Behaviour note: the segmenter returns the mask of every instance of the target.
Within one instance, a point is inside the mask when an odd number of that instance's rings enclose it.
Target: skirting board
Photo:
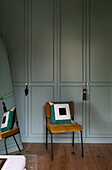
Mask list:
[[[106,138],[100,137],[93,137],[95,138],[91,137],[87,138],[84,137],[83,139],[83,143],[112,143],[112,138],[110,137]],[[46,140],[45,137],[40,137],[40,136],[38,137],[31,137],[33,138],[29,137],[31,138],[27,137],[28,138],[24,137],[22,138],[22,142],[25,143],[45,143]],[[55,137],[55,136],[54,134],[53,142],[56,143],[72,143],[72,139],[71,137],[67,138],[69,137],[61,137],[63,138],[59,137]],[[81,139],[79,137],[77,138],[78,137],[74,138],[74,143],[80,143],[81,141]],[[52,142],[51,141],[50,135],[49,134],[48,143]]]

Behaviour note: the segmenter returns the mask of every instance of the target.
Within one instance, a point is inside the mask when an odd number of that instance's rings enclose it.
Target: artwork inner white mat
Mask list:
[[[70,111],[69,106],[69,104],[54,104],[55,118],[55,120],[64,120],[71,119]]]

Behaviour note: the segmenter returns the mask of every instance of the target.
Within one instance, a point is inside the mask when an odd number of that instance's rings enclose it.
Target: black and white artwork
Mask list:
[[[54,104],[55,118],[55,120],[64,120],[71,119],[70,111],[69,106],[69,104]]]

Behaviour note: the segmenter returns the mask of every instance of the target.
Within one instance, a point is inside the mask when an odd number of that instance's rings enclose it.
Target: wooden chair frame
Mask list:
[[[82,157],[84,157],[83,147],[83,143],[82,130],[82,126],[77,123],[66,124],[52,125],[51,126],[51,122],[48,122],[48,118],[51,118],[51,113],[50,106],[49,102],[46,102],[46,151],[47,149],[47,145],[48,141],[47,143],[48,137],[48,129],[51,135],[51,160],[53,160],[53,134],[63,132],[71,132],[73,133],[72,136],[72,146],[74,146],[74,135],[74,131],[80,131],[81,135],[81,141],[82,153]],[[74,102],[72,101],[71,109],[72,113],[72,120],[74,120],[74,114],[75,116],[74,109]],[[60,103],[62,102],[57,102],[59,103]],[[55,103],[56,103],[56,102],[52,102]]]
[[[15,122],[17,127],[14,128],[10,130],[0,133],[0,140],[4,139],[4,143],[6,152],[6,155],[8,155],[7,144],[6,143],[6,139],[12,136],[13,136],[15,142],[20,152],[21,152],[21,150],[14,135],[18,134],[19,132],[20,134],[20,130],[18,124],[18,120],[17,115],[16,108],[13,108],[13,109],[15,116]]]

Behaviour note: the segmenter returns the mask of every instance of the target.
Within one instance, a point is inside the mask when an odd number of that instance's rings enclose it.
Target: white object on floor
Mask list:
[[[5,158],[7,159],[1,170],[25,170],[26,163],[25,156],[21,155],[0,155],[0,159]]]

